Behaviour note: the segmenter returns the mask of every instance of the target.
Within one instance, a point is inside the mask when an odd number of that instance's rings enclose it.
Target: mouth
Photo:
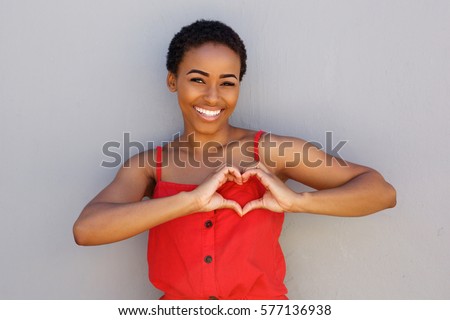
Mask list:
[[[211,110],[206,109],[196,106],[194,106],[194,108],[199,115],[204,119],[208,121],[211,121],[216,120],[225,109]]]

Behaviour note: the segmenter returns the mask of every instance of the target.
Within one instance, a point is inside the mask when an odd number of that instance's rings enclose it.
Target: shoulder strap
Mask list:
[[[156,151],[157,151],[156,168],[156,174],[157,182],[161,181],[162,167],[162,150],[161,146],[157,146]]]
[[[259,153],[259,141],[261,137],[261,135],[265,132],[261,130],[257,132],[254,137],[254,159],[255,161],[259,161],[260,160]]]

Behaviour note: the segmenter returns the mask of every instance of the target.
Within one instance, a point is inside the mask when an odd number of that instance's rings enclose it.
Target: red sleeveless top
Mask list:
[[[262,209],[253,210],[241,218],[236,212],[230,209],[220,209],[213,211],[195,213],[166,222],[149,230],[148,253],[149,278],[153,285],[165,293],[160,299],[286,299],[287,290],[283,282],[286,268],[283,254],[278,240],[280,235],[284,219],[284,214]],[[243,207],[247,202],[262,197],[266,189],[255,177],[243,185],[238,185],[233,182],[227,182],[217,191],[225,198],[235,200]],[[155,187],[153,198],[159,198],[174,195],[182,191],[192,191],[197,185],[161,181],[161,147],[157,147],[157,183]],[[259,131],[255,136],[254,158],[259,161],[258,150],[259,138],[263,132]]]

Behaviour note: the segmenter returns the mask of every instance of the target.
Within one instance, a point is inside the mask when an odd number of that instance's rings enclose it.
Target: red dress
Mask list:
[[[148,254],[149,278],[153,285],[165,293],[160,299],[286,299],[287,290],[283,282],[286,268],[283,254],[278,240],[280,235],[285,214],[262,209],[253,210],[241,218],[236,212],[230,209],[219,209],[214,211],[196,213],[169,221],[153,228],[149,231],[148,246]],[[238,185],[233,182],[226,182],[218,191],[224,198],[236,200],[241,206],[252,200],[262,197],[266,189],[255,177],[243,185]],[[183,184],[161,181],[161,148],[157,147],[157,183],[155,187],[153,198],[159,198],[174,195],[182,191],[191,191],[198,185]],[[259,161],[258,152],[258,142],[262,131],[255,134],[255,159]]]

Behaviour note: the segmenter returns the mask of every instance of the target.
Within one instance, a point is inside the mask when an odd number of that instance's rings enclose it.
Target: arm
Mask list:
[[[140,154],[131,158],[119,171],[113,182],[98,194],[83,210],[74,225],[73,232],[76,243],[80,245],[99,245],[123,240],[138,234],[167,221],[199,211],[209,211],[218,208],[230,208],[240,212],[241,208],[236,202],[224,199],[215,192],[226,180],[234,180],[233,169],[222,169],[207,179],[196,190],[189,192],[182,192],[169,197],[141,201],[145,195],[151,195],[155,184],[154,174],[152,168],[147,166],[142,167],[142,163],[149,163],[145,158],[149,154]]]
[[[112,182],[87,204],[74,224],[73,232],[76,243],[80,245],[94,245],[110,243],[128,238],[138,234],[154,226],[189,212],[190,208],[188,199],[185,194],[181,193],[171,197],[141,201],[143,197],[152,193],[155,183],[152,168],[141,164],[148,163],[146,157],[151,155],[141,153],[133,157],[121,168]]]
[[[394,188],[377,172],[373,169],[334,158],[303,140],[293,138],[265,135],[264,141],[276,142],[273,148],[265,148],[264,143],[260,143],[262,154],[263,169],[252,169],[245,173],[244,180],[251,175],[256,175],[270,192],[265,198],[266,203],[252,203],[249,208],[244,208],[244,213],[257,207],[270,204],[275,211],[305,212],[338,216],[362,216],[395,206],[396,200],[396,193]],[[281,181],[292,179],[318,190],[311,192],[295,193]],[[283,143],[289,146],[282,151],[277,147]],[[274,205],[274,201],[278,204],[278,208]]]
[[[394,207],[396,204],[396,190],[388,183],[384,179],[380,174],[372,169],[366,168],[364,172],[353,177],[343,184],[329,189],[323,189],[319,191],[301,193],[297,197],[297,201],[294,202],[294,211],[316,213],[340,216],[361,216],[371,214],[385,209]]]

